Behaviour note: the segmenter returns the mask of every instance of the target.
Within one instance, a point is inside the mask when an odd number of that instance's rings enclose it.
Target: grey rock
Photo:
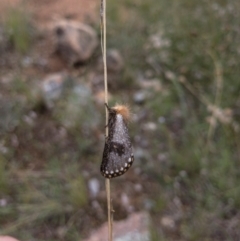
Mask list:
[[[139,233],[134,232],[126,234],[119,238],[115,239],[115,241],[134,241],[132,240],[137,241],[150,241],[150,239],[148,233]]]
[[[166,118],[164,116],[160,116],[158,119],[158,121],[160,124],[164,124],[166,122]]]
[[[157,129],[157,124],[153,122],[148,122],[143,125],[143,129],[147,131],[156,131]]]
[[[128,219],[121,221],[115,221],[113,225],[114,227],[114,235],[113,240],[116,241],[150,241],[150,234],[149,227],[150,223],[149,219],[149,214],[145,212],[142,212],[138,213],[134,213],[130,215]],[[105,224],[93,233],[89,238],[84,240],[85,241],[106,241],[108,236],[108,225],[106,222]]]
[[[129,213],[133,211],[134,209],[135,208],[131,205],[130,200],[127,194],[126,193],[122,193],[121,196],[121,202],[124,207]]]
[[[134,155],[136,159],[142,159],[146,158],[146,153],[144,149],[137,147],[134,149]]]
[[[154,79],[145,79],[141,80],[140,78],[139,82],[140,86],[142,89],[154,90],[155,92],[159,92],[163,90],[162,83],[161,85],[161,80],[156,78]]]
[[[61,95],[63,92],[64,86],[64,82],[68,79],[68,75],[65,73],[56,73],[46,76],[46,77],[41,83],[41,90],[42,98],[48,108],[52,108],[54,105],[54,101],[60,99]]]
[[[108,72],[117,73],[121,71],[123,69],[124,63],[123,59],[120,53],[117,49],[110,49],[109,51],[108,49],[106,54],[107,60],[107,66]],[[103,58],[101,57],[98,59],[98,63],[97,68],[99,72],[103,72]]]
[[[90,194],[92,197],[96,197],[100,190],[100,184],[98,180],[99,179],[93,178],[89,180],[88,185],[89,190]]]
[[[152,210],[154,206],[154,204],[153,200],[149,199],[145,199],[144,202],[144,206],[146,210]]]
[[[122,57],[119,51],[115,49],[111,49],[107,51],[107,64],[108,82],[109,88],[112,88],[117,89],[122,81],[121,82],[122,75],[121,71],[122,71],[124,66],[124,62]],[[98,91],[102,88],[104,80],[104,70],[103,59],[101,55],[97,60],[96,69],[90,78],[94,91]]]
[[[168,215],[165,216],[164,215],[161,219],[161,222],[162,226],[166,228],[171,230],[175,228],[176,225],[175,222],[174,218]]]
[[[12,237],[8,236],[0,236],[0,241],[20,241]]]
[[[7,206],[7,200],[3,198],[1,199],[0,200],[0,207],[3,207]]]
[[[57,108],[55,111],[55,114],[64,127],[69,128],[73,128],[81,125],[82,129],[86,133],[92,129],[97,127],[101,119],[100,114],[97,110],[95,105],[91,89],[85,84],[76,84],[72,89],[68,91],[64,99],[61,100],[60,103],[61,108]]]
[[[23,67],[28,67],[32,65],[33,63],[33,58],[32,58],[29,56],[25,56],[22,60],[21,62]]]
[[[86,62],[92,55],[98,43],[97,35],[94,29],[89,26],[79,22],[73,21],[62,20],[56,24],[54,28],[55,32],[56,44],[56,49],[60,56],[71,65],[74,65],[80,63]]]
[[[139,91],[135,93],[133,97],[135,103],[138,104],[142,104],[146,101],[147,95],[148,94],[144,91]]]

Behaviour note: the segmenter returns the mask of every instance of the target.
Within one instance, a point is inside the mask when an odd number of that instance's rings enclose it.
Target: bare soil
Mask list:
[[[92,0],[30,0],[26,1],[22,0],[0,0],[0,20],[5,18],[8,9],[18,6],[24,6],[24,8],[27,8],[32,15],[37,25],[43,26],[48,23],[59,18],[69,18],[87,22],[96,20],[98,14],[97,7],[98,1]]]
[[[24,68],[24,73],[30,78],[34,76],[40,78],[44,77],[46,74],[61,71],[69,70],[69,66],[57,55],[55,53],[54,41],[52,31],[52,27],[54,23],[61,19],[71,19],[86,23],[94,26],[99,20],[99,1],[89,0],[14,0],[0,0],[0,22],[4,22],[6,20],[8,12],[13,8],[24,8],[24,10],[31,15],[31,22],[38,30],[39,36],[35,38],[28,53],[34,61],[37,60],[37,65],[33,66],[33,65]],[[16,55],[13,52],[13,56],[8,52],[6,57],[12,60],[16,59]],[[10,64],[9,68],[12,69],[16,68],[15,64]],[[5,68],[4,73],[9,71]],[[13,63],[17,61],[9,61]]]

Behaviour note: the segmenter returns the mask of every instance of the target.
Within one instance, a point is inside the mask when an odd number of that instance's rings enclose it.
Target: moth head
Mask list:
[[[110,115],[115,115],[119,114],[122,115],[123,119],[126,121],[130,121],[131,114],[130,111],[129,107],[125,105],[121,105],[117,104],[113,107],[111,108],[106,104],[105,104],[107,108]]]
[[[116,105],[112,108],[116,113],[117,114],[123,115],[122,116],[125,121],[129,121],[130,119],[130,111],[128,106],[124,105],[117,105],[119,104]]]

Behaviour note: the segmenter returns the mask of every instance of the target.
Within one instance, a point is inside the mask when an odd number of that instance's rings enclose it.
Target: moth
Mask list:
[[[103,153],[102,161],[100,169],[102,175],[106,178],[113,178],[122,175],[130,168],[134,161],[134,157],[132,149],[132,145],[130,139],[127,126],[127,122],[129,119],[130,114],[129,109],[125,106],[121,105],[117,105],[111,108],[106,104],[107,109],[109,114],[108,123],[109,132],[108,136],[105,141],[105,145]]]

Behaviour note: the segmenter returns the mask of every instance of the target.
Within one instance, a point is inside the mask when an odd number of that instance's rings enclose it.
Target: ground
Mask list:
[[[21,0],[1,0],[0,5],[0,18],[4,18],[6,11],[10,7],[14,7],[19,5],[23,3],[29,11],[29,12],[33,14],[33,18],[36,24],[40,26],[46,25],[50,22],[58,18],[73,18],[77,20],[84,21],[89,21],[96,20],[99,12],[96,7],[99,3],[95,0],[40,0],[42,1],[34,0],[23,1]]]
[[[43,32],[45,36],[48,31],[51,31],[52,25],[60,19],[71,19],[83,22],[91,25],[97,23],[99,16],[98,2],[91,0],[69,0],[71,1],[63,0],[55,0],[45,1],[47,0],[39,1],[35,0],[25,1],[16,0],[6,1],[4,0],[0,2],[0,20],[5,21],[10,9],[18,8],[26,10],[27,8],[27,13],[30,14],[31,20],[34,26],[38,28],[38,31]],[[47,72],[52,73],[50,72],[64,71],[69,67],[63,61],[54,55],[55,50],[53,44],[53,40],[50,36],[39,39],[41,41],[34,41],[32,49],[33,49],[32,54],[34,56],[46,60],[48,65]],[[25,70],[25,74],[27,71],[29,76],[35,75],[42,76],[44,73],[36,68],[31,67]]]

